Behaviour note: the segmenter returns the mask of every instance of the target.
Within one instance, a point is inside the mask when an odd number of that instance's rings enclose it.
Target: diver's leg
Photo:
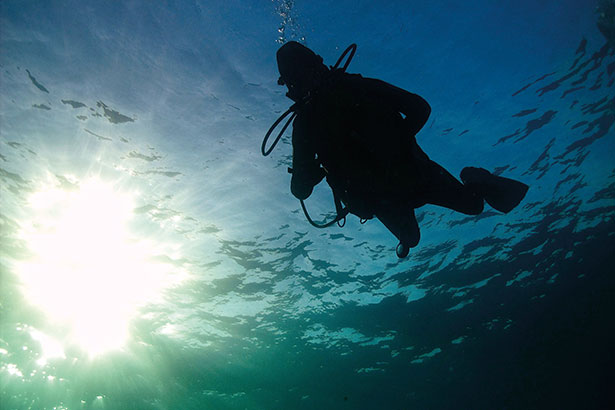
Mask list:
[[[529,188],[529,186],[519,181],[495,175],[482,168],[466,167],[461,172],[460,176],[465,186],[471,188],[489,204],[493,208],[504,213],[508,213],[518,205],[524,198]]]
[[[407,256],[409,249],[416,246],[420,239],[420,232],[414,211],[411,207],[401,206],[393,203],[391,206],[384,207],[376,212],[376,217],[386,226],[389,231],[395,235],[400,242],[396,251],[400,258]]]
[[[463,184],[441,166],[433,161],[430,161],[422,167],[424,178],[424,185],[419,195],[422,202],[445,207],[469,215],[476,215],[482,213],[484,206],[484,201],[476,185],[470,184]]]

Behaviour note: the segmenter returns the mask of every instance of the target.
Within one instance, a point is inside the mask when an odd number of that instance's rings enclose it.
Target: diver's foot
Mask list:
[[[404,258],[408,256],[410,248],[410,246],[401,242],[397,245],[396,249],[396,253],[399,259]]]
[[[484,181],[489,179],[493,174],[483,168],[471,167],[464,167],[460,174],[460,178],[464,184],[480,183],[484,183]]]
[[[526,184],[515,180],[494,175],[482,168],[466,167],[461,172],[461,179],[465,185],[473,185],[479,193],[492,208],[504,213],[508,213],[518,205],[525,196],[529,188]]]

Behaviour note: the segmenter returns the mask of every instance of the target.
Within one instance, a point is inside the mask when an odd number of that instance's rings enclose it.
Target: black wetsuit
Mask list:
[[[483,208],[483,200],[473,187],[462,184],[442,167],[429,159],[416,142],[415,135],[426,123],[431,111],[429,104],[421,97],[377,79],[364,78],[357,74],[347,74],[340,71],[330,74],[328,81],[313,92],[307,102],[298,108],[293,125],[293,172],[290,191],[299,199],[306,199],[325,174],[328,183],[350,212],[364,218],[376,217],[402,242],[412,247],[417,245],[420,235],[413,209],[428,203],[442,206],[467,214],[479,214]]]

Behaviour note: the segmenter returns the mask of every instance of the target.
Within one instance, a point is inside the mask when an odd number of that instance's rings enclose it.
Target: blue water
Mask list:
[[[605,408],[612,397],[615,333],[614,224],[615,208],[615,56],[596,24],[598,0],[437,2],[313,1],[64,1],[30,2],[6,0],[0,3],[0,409],[482,409]],[[471,218],[433,205],[416,210],[423,239],[406,260],[395,258],[396,239],[375,219],[363,225],[352,216],[343,228],[312,229],[289,190],[290,139],[287,134],[270,157],[260,156],[263,133],[290,104],[277,82],[276,51],[288,39],[304,42],[332,65],[350,42],[359,45],[348,71],[384,80],[425,97],[432,107],[431,119],[416,139],[427,154],[457,176],[464,166],[481,166],[530,185],[525,202],[506,216],[490,209]],[[315,219],[332,217],[331,195],[322,185],[307,202]]]

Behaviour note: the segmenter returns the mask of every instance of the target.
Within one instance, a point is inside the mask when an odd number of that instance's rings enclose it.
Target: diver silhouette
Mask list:
[[[507,213],[517,206],[527,193],[528,186],[520,182],[494,175],[483,168],[467,167],[461,171],[461,182],[426,155],[416,142],[415,136],[426,123],[431,111],[429,104],[422,97],[377,79],[365,78],[358,74],[349,74],[345,71],[356,50],[356,45],[351,45],[340,57],[335,66],[327,67],[320,56],[300,43],[289,41],[276,52],[280,75],[279,84],[288,86],[287,96],[294,101],[294,105],[276,121],[267,134],[262,146],[263,155],[269,154],[291,121],[293,121],[292,146],[291,193],[300,200],[307,218],[315,226],[322,227],[343,220],[349,212],[360,217],[362,223],[374,217],[380,220],[399,241],[396,251],[398,257],[403,258],[419,243],[420,233],[414,210],[426,204],[438,205],[469,215],[477,215],[483,211],[485,201],[496,210]],[[324,177],[333,191],[337,215],[336,219],[325,225],[317,225],[310,219],[303,202]],[[269,150],[265,149],[268,137],[284,117],[291,113],[292,115]],[[337,67],[350,49],[352,52],[343,68]]]

